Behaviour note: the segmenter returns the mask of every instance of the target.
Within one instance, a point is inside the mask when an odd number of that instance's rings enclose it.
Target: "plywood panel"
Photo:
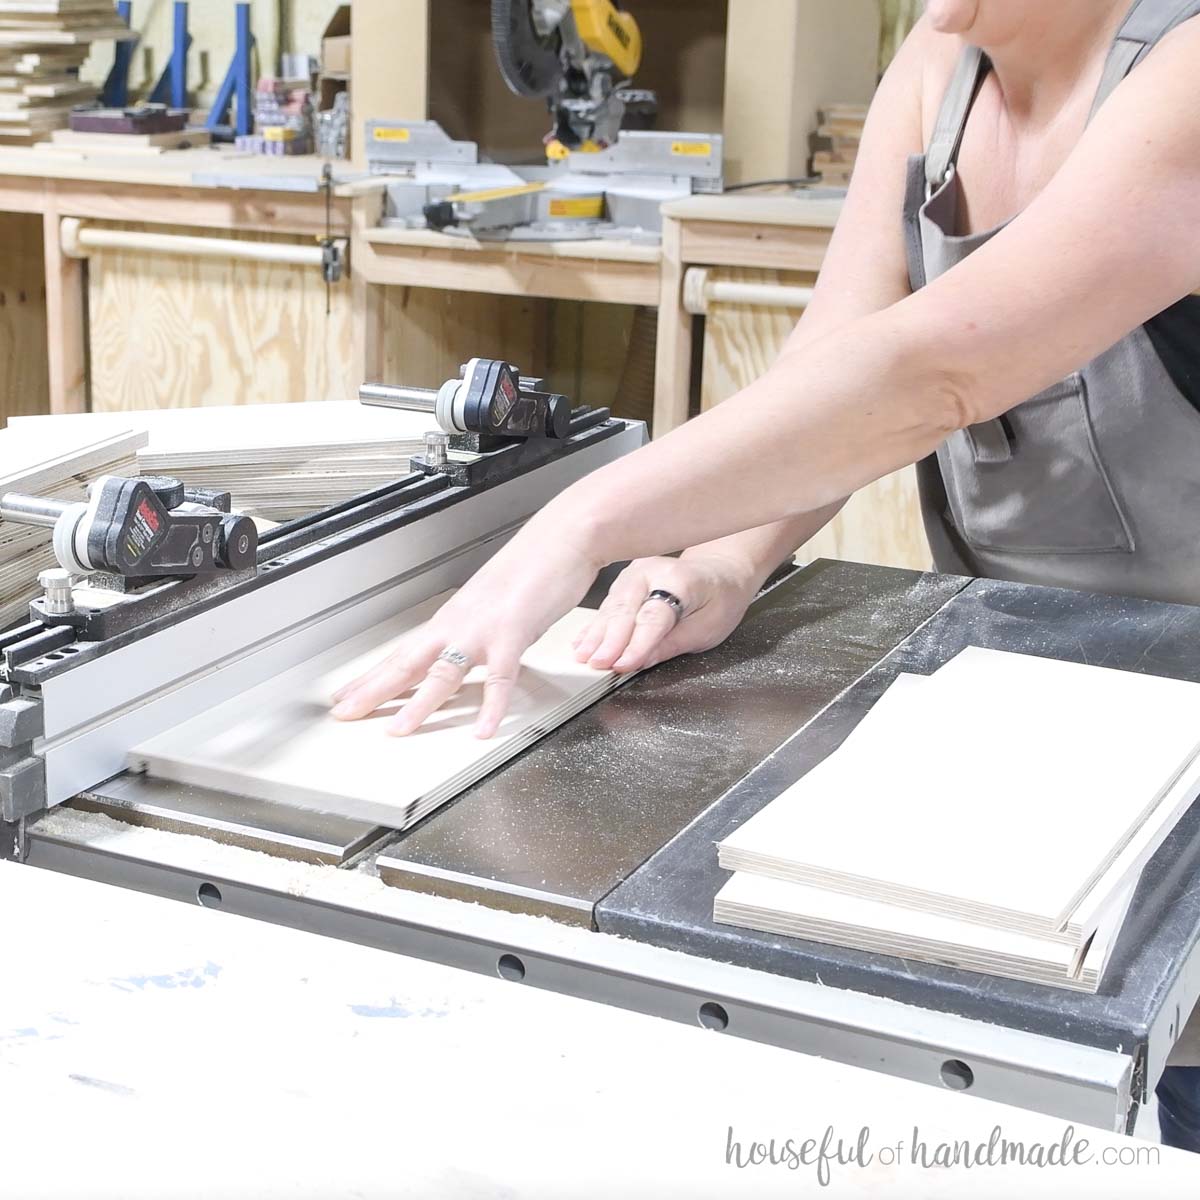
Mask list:
[[[0,427],[4,426],[8,417],[49,412],[49,393],[45,280],[42,253],[42,218],[32,214],[0,213],[0,318]]]
[[[837,518],[799,551],[800,560],[824,557],[927,570],[932,561],[919,510],[915,468],[910,467],[875,482],[852,497]],[[752,382],[773,363],[800,314],[796,311],[719,304],[711,305],[706,319],[702,383],[702,406],[708,409]],[[811,286],[814,278],[811,274],[727,269],[712,272],[710,277],[733,281]]]
[[[542,367],[550,387],[569,396],[575,404],[612,408],[619,405],[621,387],[630,348],[636,309],[628,306],[570,301],[553,301],[549,311],[550,331],[546,361]],[[620,415],[641,416],[636,413],[622,410]]]
[[[205,261],[127,251],[103,251],[88,259],[92,401],[95,411],[350,398],[358,392],[353,366],[354,325],[348,280],[333,287],[331,314],[326,316],[326,287],[316,268],[219,260]],[[276,240],[263,235],[226,233],[249,240]]]
[[[385,381],[413,386],[436,387],[459,372],[460,365],[475,356],[503,358],[516,363],[525,373],[541,371],[547,358],[548,318],[547,301],[529,298],[442,291],[423,288],[393,287],[381,289],[382,361]]]
[[[404,699],[362,711],[351,692],[334,710],[340,715],[371,714],[371,719],[339,720],[330,715],[331,698],[385,659],[403,637],[432,616],[452,593],[443,593],[132,749],[129,762],[161,778],[222,788],[262,799],[276,800],[398,829],[408,827],[616,686],[618,676],[575,661],[571,640],[589,624],[589,610],[574,608],[521,655],[522,669],[495,737],[482,739],[474,734],[485,687],[486,668],[481,666],[468,673],[459,692],[410,736],[398,741],[393,735],[404,718]]]

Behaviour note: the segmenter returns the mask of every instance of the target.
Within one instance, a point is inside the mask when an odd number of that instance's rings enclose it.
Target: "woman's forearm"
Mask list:
[[[601,563],[668,553],[780,522],[796,522],[835,505],[867,483],[927,455],[963,420],[961,395],[938,366],[938,356],[910,344],[901,323],[881,313],[850,324],[783,356],[763,377],[737,395],[657,441],[583,479],[555,501],[530,525],[578,529],[587,553]]]
[[[756,592],[777,568],[794,554],[796,550],[814,536],[835,516],[842,506],[840,502],[822,509],[699,544],[684,552],[683,557],[706,555],[718,556],[732,563],[749,592]]]

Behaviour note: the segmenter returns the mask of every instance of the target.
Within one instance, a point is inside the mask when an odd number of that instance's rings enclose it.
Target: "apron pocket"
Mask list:
[[[954,434],[939,448],[938,455],[953,520],[967,543],[982,550],[1034,554],[1129,552],[1134,548],[1130,527],[1099,455],[1088,406],[1086,380],[1077,373],[1009,411],[1003,421],[988,422]]]

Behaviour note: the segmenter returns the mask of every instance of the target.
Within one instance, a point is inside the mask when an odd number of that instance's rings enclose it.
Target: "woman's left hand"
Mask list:
[[[576,657],[594,667],[626,673],[642,670],[677,655],[703,652],[723,642],[740,623],[760,583],[747,564],[708,549],[696,548],[678,557],[655,557],[633,561],[614,582],[600,609],[576,642]],[[661,591],[677,599],[678,608],[652,594]]]

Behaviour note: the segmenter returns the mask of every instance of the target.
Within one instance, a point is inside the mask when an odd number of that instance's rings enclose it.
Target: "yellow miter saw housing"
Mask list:
[[[564,151],[600,151],[614,144],[622,127],[645,128],[658,107],[653,93],[634,90],[629,82],[642,61],[642,35],[633,16],[620,10],[611,0],[492,0],[492,33],[499,66],[506,83],[515,94],[546,100],[554,123],[547,140],[551,157],[561,157]]]

